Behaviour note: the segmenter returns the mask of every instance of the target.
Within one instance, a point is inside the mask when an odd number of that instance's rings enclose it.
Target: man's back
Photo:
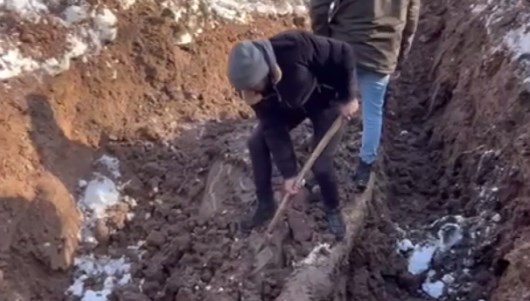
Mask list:
[[[330,11],[329,6],[333,0],[311,0],[312,10],[313,28],[316,33],[332,37],[350,43],[354,49],[360,66],[373,71],[388,74],[393,72],[403,51],[408,51],[409,45],[405,45],[413,36],[416,28],[419,11],[419,0],[335,0]]]

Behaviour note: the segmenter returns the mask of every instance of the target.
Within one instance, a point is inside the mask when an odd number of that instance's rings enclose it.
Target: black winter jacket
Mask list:
[[[282,72],[282,78],[279,83],[266,92],[263,100],[253,107],[262,127],[264,136],[277,166],[284,178],[293,178],[297,172],[296,158],[289,133],[291,121],[285,119],[294,115],[288,113],[302,110],[308,116],[318,113],[331,106],[347,103],[357,97],[358,93],[355,68],[356,63],[353,50],[349,44],[333,39],[315,35],[306,31],[293,30],[278,34],[269,39],[272,45],[276,58],[277,63]]]

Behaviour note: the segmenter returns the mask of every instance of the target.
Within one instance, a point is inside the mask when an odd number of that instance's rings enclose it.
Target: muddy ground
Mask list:
[[[120,13],[119,38],[98,57],[75,63],[67,73],[38,81],[30,76],[9,80],[0,88],[5,101],[0,104],[1,143],[0,230],[5,238],[0,241],[0,300],[61,300],[72,279],[72,258],[86,247],[77,243],[81,217],[74,200],[79,196],[78,180],[89,176],[95,159],[105,152],[120,159],[124,182],[123,195],[137,200],[133,218],[127,222],[117,214],[99,232],[100,245],[94,252],[128,257],[133,263],[131,283],[115,290],[115,299],[126,300],[275,300],[296,263],[307,255],[316,244],[329,240],[319,203],[299,198],[289,213],[282,258],[259,274],[251,274],[257,233],[245,238],[238,230],[237,221],[250,210],[253,199],[245,140],[254,124],[250,112],[234,97],[224,77],[226,52],[236,39],[271,35],[281,29],[294,27],[292,19],[259,19],[250,25],[223,24],[199,37],[191,46],[174,46],[174,26],[151,4],[139,3],[131,10]],[[507,54],[501,52],[483,61],[489,37],[480,19],[469,17],[469,4],[456,1],[435,1],[425,3],[414,50],[400,78],[392,83],[388,95],[385,130],[375,189],[364,228],[337,287],[343,300],[430,300],[422,287],[427,277],[440,278],[447,273],[454,277],[443,300],[528,300],[530,264],[525,255],[530,241],[528,188],[524,186],[529,174],[529,93],[520,86]],[[406,254],[397,251],[397,242],[405,238],[420,242],[429,231],[439,231],[438,221],[463,216],[464,238],[449,253],[436,255],[431,266],[436,275],[408,273]],[[359,144],[360,128],[358,119],[352,123],[336,161],[345,202],[352,200],[349,179]],[[295,133],[301,163],[308,153],[308,129],[304,126]],[[128,247],[142,241],[141,252],[131,252]],[[39,43],[54,44],[52,35]],[[19,30],[31,32],[35,28],[22,26]],[[95,278],[93,286],[102,285]]]

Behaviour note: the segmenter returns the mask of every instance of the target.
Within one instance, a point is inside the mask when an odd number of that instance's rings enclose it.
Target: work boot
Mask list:
[[[360,159],[357,167],[353,176],[353,180],[355,183],[356,188],[358,192],[364,192],[369,182],[373,164],[368,164],[361,160]]]
[[[253,229],[262,225],[273,217],[275,213],[276,209],[276,205],[273,199],[270,201],[258,201],[258,204],[253,214],[249,217],[245,219],[241,222],[241,227],[244,232],[249,232]]]
[[[326,210],[326,216],[328,223],[329,228],[332,234],[334,234],[337,240],[341,240],[344,238],[346,230],[342,215],[339,209],[333,209],[331,210]]]

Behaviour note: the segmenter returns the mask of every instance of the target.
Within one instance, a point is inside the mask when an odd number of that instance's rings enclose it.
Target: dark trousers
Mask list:
[[[258,202],[269,202],[273,201],[272,179],[272,157],[263,134],[261,125],[258,125],[248,142],[249,151],[252,164],[255,184]],[[338,148],[343,132],[344,126],[330,141],[312,167],[312,171],[320,188],[326,209],[334,209],[338,207],[339,203],[339,194],[337,181],[333,163],[333,159]],[[313,124],[313,148],[316,146],[340,114],[338,107],[331,107],[313,114],[308,114],[301,112],[293,112],[289,119],[289,130],[294,129],[308,117]]]

